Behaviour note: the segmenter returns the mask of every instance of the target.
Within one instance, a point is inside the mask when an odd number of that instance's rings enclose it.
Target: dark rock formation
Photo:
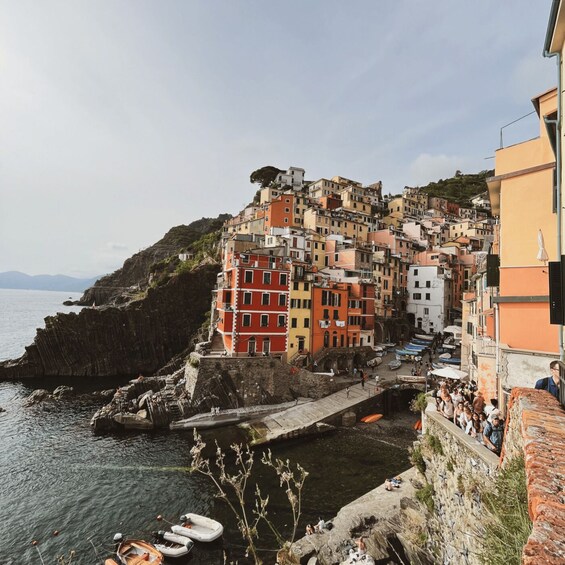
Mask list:
[[[170,422],[184,418],[194,414],[195,410],[191,407],[190,396],[185,390],[184,371],[182,370],[166,377],[139,377],[117,390],[111,402],[97,411],[90,422],[94,432],[104,432],[122,429],[133,429],[144,430],[156,428],[167,428]]]
[[[0,363],[0,379],[15,379],[34,376],[79,376],[83,377],[150,374],[156,371],[189,346],[192,337],[201,326],[210,307],[211,295],[220,266],[211,264],[167,278],[164,283],[148,290],[145,297],[121,306],[105,306],[101,308],[86,308],[78,313],[61,314],[46,318],[46,328],[38,330],[34,343],[26,348],[26,353],[19,359]]]
[[[164,267],[174,267],[178,261],[177,254],[183,251],[190,251],[195,243],[204,235],[220,230],[225,220],[231,216],[222,214],[215,218],[203,218],[190,224],[173,227],[163,238],[153,245],[135,254],[124,262],[123,267],[111,274],[100,278],[92,287],[87,290],[76,304],[87,306],[109,304],[121,304],[134,297],[148,288],[154,275],[159,275]],[[158,265],[164,261],[173,260],[167,265]]]

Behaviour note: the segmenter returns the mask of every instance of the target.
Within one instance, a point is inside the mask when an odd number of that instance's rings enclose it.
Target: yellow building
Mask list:
[[[353,214],[339,211],[332,211],[321,208],[310,208],[304,212],[304,227],[317,232],[323,235],[342,235],[347,238],[355,238],[366,241],[369,230],[367,225]]]
[[[293,264],[290,287],[290,299],[288,333],[288,361],[290,361],[298,355],[307,353],[310,346],[311,330],[312,282],[312,277],[311,273],[307,272],[308,264]]]

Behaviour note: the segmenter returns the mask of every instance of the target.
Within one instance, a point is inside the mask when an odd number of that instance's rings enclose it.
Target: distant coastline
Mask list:
[[[82,292],[93,285],[102,275],[96,277],[81,279],[63,275],[38,275],[32,276],[16,271],[0,272],[0,288],[4,289],[27,290],[62,291],[67,292]]]

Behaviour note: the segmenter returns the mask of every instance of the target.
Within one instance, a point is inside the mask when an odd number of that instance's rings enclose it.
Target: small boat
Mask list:
[[[378,357],[376,357],[372,359],[367,362],[367,367],[375,367],[381,364],[382,362],[382,357],[376,356]]]
[[[162,531],[155,532],[154,535],[157,541],[154,545],[156,549],[160,551],[165,557],[177,558],[178,557],[183,557],[189,554],[195,544],[190,538],[173,533],[160,530]]]
[[[445,361],[450,359],[451,358],[451,354],[449,353],[443,353],[439,355],[439,359],[443,361],[441,362],[445,362]]]
[[[130,539],[120,542],[116,553],[119,561],[123,565],[144,565],[148,564],[155,565],[161,565],[165,556],[151,544],[142,540]],[[119,537],[113,538],[117,541]]]
[[[417,344],[410,342],[403,347],[406,349],[411,349],[419,351],[421,351],[429,349],[430,348],[426,345],[423,345]]]
[[[413,339],[409,342],[412,343],[420,345],[423,345],[429,348],[430,346],[431,348],[431,342],[423,340],[416,338],[411,338]]]
[[[383,414],[372,414],[364,417],[360,419],[361,422],[366,423],[371,423],[375,422],[379,420],[383,417]]]
[[[449,349],[454,350],[458,347],[455,345],[447,344],[443,344],[443,346],[441,346],[445,349]]]
[[[415,334],[414,338],[415,337],[422,340],[432,342],[434,338],[434,336],[430,336],[425,334]]]
[[[192,513],[184,514],[180,519],[183,524],[171,526],[173,533],[201,542],[210,542],[215,540],[223,534],[223,527],[221,523],[210,518]]]
[[[396,359],[397,360],[393,360],[388,363],[388,366],[390,370],[395,370],[399,369],[402,363],[401,361]]]
[[[399,381],[406,383],[425,383],[426,381],[426,376],[412,376],[408,375],[406,376],[399,376],[397,377]]]
[[[442,362],[451,365],[460,365],[461,363],[461,358],[451,357],[453,358],[447,359],[442,359]]]

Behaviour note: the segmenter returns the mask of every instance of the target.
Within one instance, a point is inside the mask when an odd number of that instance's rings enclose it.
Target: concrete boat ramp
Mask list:
[[[319,433],[333,429],[327,422],[340,422],[344,414],[351,412],[358,414],[369,414],[380,402],[380,397],[384,389],[373,384],[366,383],[364,388],[360,384],[356,384],[321,399],[305,404],[298,404],[283,411],[244,423],[239,424],[239,427],[247,431],[251,445],[260,445],[275,441]]]

